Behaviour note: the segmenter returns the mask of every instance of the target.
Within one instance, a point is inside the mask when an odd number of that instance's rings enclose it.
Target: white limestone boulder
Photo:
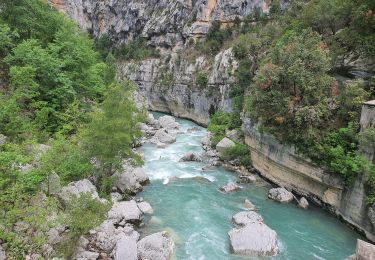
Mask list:
[[[159,125],[163,128],[170,130],[174,129],[178,129],[179,128],[179,124],[176,121],[174,117],[167,115],[160,117],[158,120]]]
[[[119,222],[124,221],[127,223],[138,224],[141,222],[142,218],[142,212],[139,208],[136,202],[137,201],[132,200],[131,201],[127,201],[115,202],[112,207],[108,213],[108,219],[113,221],[117,223],[121,223]]]
[[[87,179],[83,179],[83,180],[72,182],[67,186],[63,187],[58,195],[58,196],[62,201],[64,204],[68,203],[72,196],[79,197],[83,194],[86,193],[90,193],[93,199],[97,199],[100,200],[96,187]]]
[[[220,153],[222,153],[227,149],[235,146],[235,143],[231,140],[228,138],[226,137],[222,139],[216,146],[216,150]]]
[[[174,249],[174,242],[170,238],[166,232],[160,232],[145,237],[137,243],[138,253],[138,259],[147,260],[145,259],[153,260],[151,259],[164,260],[170,260],[172,257]]]
[[[284,188],[273,188],[269,190],[268,197],[269,198],[276,201],[283,203],[287,203],[293,200],[294,198],[293,194]]]

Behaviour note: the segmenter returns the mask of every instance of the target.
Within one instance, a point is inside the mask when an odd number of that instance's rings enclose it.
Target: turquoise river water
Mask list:
[[[151,179],[151,183],[140,195],[154,207],[154,214],[146,222],[143,235],[165,230],[170,233],[175,243],[175,259],[208,260],[235,259],[250,259],[231,254],[229,247],[228,231],[232,228],[231,217],[236,213],[242,211],[242,204],[246,198],[257,206],[267,225],[276,231],[278,235],[280,251],[279,255],[270,259],[294,259],[298,260],[321,259],[344,259],[354,253],[356,241],[360,236],[340,221],[321,209],[312,206],[307,210],[299,209],[295,203],[282,204],[266,199],[270,184],[242,184],[243,189],[233,194],[223,194],[217,190],[227,182],[236,180],[235,175],[219,167],[209,171],[201,170],[207,163],[191,162],[178,162],[182,155],[190,151],[203,152],[200,143],[202,138],[207,134],[207,130],[187,120],[177,119],[181,132],[177,138],[177,142],[168,146],[164,149],[159,149],[149,143],[140,148],[145,155],[145,164],[144,169]],[[187,133],[187,129],[197,127],[201,130],[191,133]],[[160,113],[155,113],[155,118],[159,117]]]

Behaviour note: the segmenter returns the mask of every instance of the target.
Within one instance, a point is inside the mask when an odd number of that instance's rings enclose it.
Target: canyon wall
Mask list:
[[[118,62],[119,79],[132,79],[138,85],[140,94],[147,98],[149,109],[168,113],[193,120],[202,125],[207,125],[211,115],[218,110],[231,111],[230,87],[234,80],[233,75],[238,65],[233,56],[231,49],[223,50],[212,59],[199,54],[189,53],[190,49],[186,48],[190,39],[198,40],[206,35],[212,22],[219,21],[224,26],[235,21],[236,17],[241,19],[256,8],[268,13],[270,0],[151,0],[147,1],[135,0],[48,0],[51,4],[74,19],[82,29],[91,32],[95,37],[107,36],[117,44],[127,42],[140,37],[145,38],[149,44],[160,50],[161,56],[140,61]],[[250,147],[253,164],[264,177],[279,185],[289,188],[298,194],[306,196],[316,203],[326,208],[363,232],[370,239],[374,241],[375,206],[368,207],[365,194],[367,175],[359,176],[351,188],[346,188],[339,176],[330,174],[296,153],[293,147],[281,144],[273,137],[259,131],[249,118],[242,118],[246,144]],[[364,113],[371,119],[373,107],[365,107]],[[203,85],[197,78],[206,78]]]

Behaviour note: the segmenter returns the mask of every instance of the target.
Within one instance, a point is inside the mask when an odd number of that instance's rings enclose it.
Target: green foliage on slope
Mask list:
[[[47,230],[62,223],[69,226],[70,232],[66,242],[68,247],[62,249],[62,254],[72,255],[66,249],[74,249],[78,238],[102,221],[109,207],[93,200],[88,196],[83,196],[67,206],[60,203],[55,197],[41,193],[43,183],[53,172],[59,175],[63,185],[85,178],[92,177],[98,179],[97,186],[108,183],[113,169],[120,169],[121,160],[135,158],[137,163],[142,162],[132,151],[132,145],[141,134],[136,124],[143,118],[134,103],[132,96],[135,86],[128,82],[122,83],[114,81],[116,70],[114,57],[110,52],[100,53],[94,49],[94,41],[78,29],[75,24],[51,7],[44,0],[5,0],[0,2],[0,238],[5,244],[9,259],[24,259],[27,253],[40,252],[47,239]],[[100,168],[94,167],[92,160],[94,156],[100,159]],[[51,218],[51,213],[58,213],[58,219]],[[49,146],[42,146],[38,143],[44,143]],[[100,189],[105,193],[109,189]],[[33,230],[32,234],[26,232]]]

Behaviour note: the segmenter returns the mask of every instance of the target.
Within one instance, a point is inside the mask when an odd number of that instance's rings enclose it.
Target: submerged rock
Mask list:
[[[167,144],[161,142],[157,142],[159,143],[156,143],[156,147],[159,148],[164,148],[162,149],[166,148]]]
[[[137,243],[138,253],[138,259],[145,260],[157,259],[158,260],[168,260],[172,258],[174,247],[174,242],[171,240],[166,232],[160,232],[145,237]]]
[[[228,138],[226,137],[222,139],[216,146],[217,151],[220,153],[224,152],[227,149],[235,146],[235,143],[231,140]]]
[[[242,188],[236,184],[232,182],[230,182],[224,186],[220,188],[220,192],[221,191],[225,193],[229,193],[234,192]]]
[[[302,197],[299,201],[298,206],[304,209],[307,209],[309,206],[309,204],[306,198],[304,197]]]
[[[251,211],[256,210],[256,208],[254,204],[250,201],[247,199],[245,199],[245,201],[243,205],[243,206],[246,210],[250,210]]]
[[[292,201],[294,197],[293,194],[284,188],[273,188],[269,190],[268,197],[269,198],[276,201],[283,203],[286,203]]]
[[[182,162],[193,161],[201,162],[202,160],[201,156],[195,152],[190,152],[183,155],[183,157],[178,161]]]

